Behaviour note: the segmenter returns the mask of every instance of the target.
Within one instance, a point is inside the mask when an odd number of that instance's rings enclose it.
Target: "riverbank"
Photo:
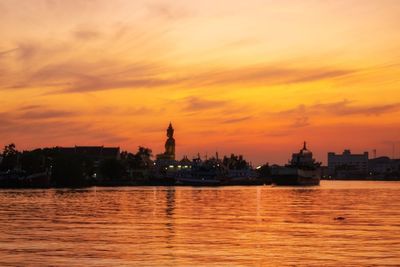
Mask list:
[[[248,186],[271,185],[271,177],[266,178],[261,178],[244,181],[227,181],[216,184],[199,184],[195,185],[191,184],[185,184],[179,183],[173,179],[157,179],[129,181],[88,181],[85,183],[67,186],[63,185],[58,185],[50,182],[48,183],[41,183],[37,184],[18,181],[4,183],[4,181],[0,181],[0,188],[9,189],[34,189],[67,188],[79,188],[102,187],[130,187],[167,186],[190,187],[210,187],[243,186]],[[357,178],[349,179],[340,179],[321,179],[321,181],[330,182],[338,181],[339,182],[363,182],[400,182],[400,178],[382,179]]]

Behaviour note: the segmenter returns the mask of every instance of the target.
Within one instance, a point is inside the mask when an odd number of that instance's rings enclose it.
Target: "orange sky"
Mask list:
[[[3,145],[14,141],[20,150],[46,146],[96,145],[117,146],[132,151],[139,145],[151,147],[156,154],[163,150],[166,128],[171,120],[176,130],[177,152],[179,157],[185,155],[224,153],[241,153],[256,164],[264,162],[284,162],[307,140],[318,161],[326,161],[326,151],[341,152],[345,147],[357,152],[377,150],[378,155],[391,154],[394,143],[398,158],[400,153],[400,6],[398,1],[336,0],[272,1],[262,0],[242,1],[220,0],[137,1],[19,0],[1,0],[0,6],[0,139]]]

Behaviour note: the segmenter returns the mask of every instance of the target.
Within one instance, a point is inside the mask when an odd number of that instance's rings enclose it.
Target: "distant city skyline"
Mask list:
[[[177,158],[202,154],[241,154],[254,163],[286,163],[306,140],[316,159],[326,164],[327,152],[341,153],[345,148],[357,153],[377,151],[377,156],[400,157],[400,35],[400,3],[395,0],[370,1],[364,0],[342,1],[275,1],[255,0],[243,2],[221,1],[130,1],[126,0],[64,1],[54,0],[20,1],[2,0],[0,4],[2,38],[0,42],[0,138],[2,145],[14,142],[19,150],[41,147],[85,145],[119,146],[123,150],[135,151],[138,146],[151,147],[154,155],[164,151],[166,125],[171,121],[175,129]]]
[[[201,149],[200,147],[197,153],[192,155],[186,154],[183,152],[178,154],[177,158],[175,155],[175,141],[173,137],[174,131],[171,121],[167,129],[167,135],[168,139],[165,145],[165,151],[159,154],[158,155],[158,151],[153,151],[152,147],[146,146],[139,146],[136,148],[145,147],[150,149],[153,153],[154,160],[158,159],[165,160],[181,160],[190,158],[194,159],[199,157],[204,159],[221,156],[221,151],[217,150],[209,154],[207,150],[204,154],[200,153]],[[358,156],[363,156],[367,162],[368,159],[383,158],[400,159],[400,155],[398,158],[396,152],[394,145],[392,148],[392,155],[382,154],[377,154],[377,150],[375,148],[372,152],[368,151],[364,151],[358,154],[352,154]],[[120,151],[120,146],[109,148],[102,146],[80,146],[75,144],[73,148],[62,146],[64,145],[56,145],[52,147],[58,147],[64,149],[88,149],[97,150],[101,149],[112,150],[118,150],[118,154],[124,150]],[[337,154],[339,156],[349,154],[351,154],[352,150],[346,148],[340,153],[336,153],[332,150],[326,152],[326,157],[317,158],[318,161],[325,165],[329,164],[329,158],[333,155]],[[254,167],[267,163],[271,165],[276,164],[285,164],[291,161],[290,160],[279,162],[269,161],[262,158],[259,162],[246,158]],[[228,156],[232,154],[238,154],[236,155],[247,156],[242,153],[237,151],[233,151],[224,153],[222,153],[222,156]],[[306,149],[306,142],[304,140],[302,150]],[[290,155],[297,152],[296,149],[291,152],[287,154]],[[40,149],[46,147],[35,147],[34,149]],[[170,143],[171,137],[173,140],[173,144]],[[126,151],[129,152],[135,152],[133,151]],[[15,145],[14,143],[11,144]]]

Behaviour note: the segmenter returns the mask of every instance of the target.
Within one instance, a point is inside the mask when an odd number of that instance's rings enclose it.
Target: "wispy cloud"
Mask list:
[[[249,120],[253,117],[251,116],[244,116],[242,117],[236,117],[227,119],[222,121],[222,123],[226,124],[230,124],[237,123]]]
[[[54,43],[50,44],[27,40],[21,41],[16,44],[16,48],[3,51],[3,53],[15,53],[17,62],[23,63],[23,70],[14,69],[10,79],[4,80],[1,89],[28,89],[32,87],[43,87],[51,93],[81,93],[120,89],[144,89],[173,87],[177,90],[185,90],[185,88],[200,88],[216,86],[258,86],[305,83],[323,80],[340,78],[354,74],[358,70],[327,67],[285,67],[283,63],[241,66],[225,67],[215,67],[204,70],[188,69],[184,71],[177,71],[163,61],[156,61],[143,57],[129,63],[115,59],[115,55],[109,51],[95,60],[77,57],[65,58],[66,54],[75,53],[73,44],[78,38],[80,42],[90,41],[102,37],[102,33],[91,27],[78,25],[72,33],[72,37],[64,43]],[[3,63],[3,68],[21,65],[11,61]],[[141,47],[146,47],[146,38],[140,41]],[[28,61],[30,68],[24,66]]]
[[[18,50],[18,48],[14,48],[12,49],[11,49],[0,51],[0,59],[3,55],[4,56],[8,55]]]
[[[288,126],[291,128],[300,128],[305,127],[310,125],[309,118],[306,116],[299,116],[301,117],[296,117],[293,123]]]
[[[383,114],[396,112],[400,110],[400,103],[383,104],[369,105],[361,105],[357,106],[355,105],[351,106],[349,101],[344,100],[344,101],[339,102],[331,104],[323,105],[315,105],[314,108],[317,109],[321,109],[333,114],[341,116],[352,115],[357,115],[378,116]]]
[[[174,5],[165,3],[155,3],[151,4],[148,4],[147,7],[149,14],[150,18],[160,18],[171,21],[174,21],[194,16],[194,12],[188,9],[181,6]]]
[[[336,102],[319,104],[309,105],[308,106],[303,104],[297,106],[297,107],[289,109],[271,113],[269,114],[276,116],[295,116],[309,114],[307,115],[312,115],[324,113],[329,115],[342,116],[360,115],[369,116],[378,116],[383,114],[396,112],[400,111],[400,104],[399,102],[387,104],[361,105],[356,105],[354,101],[344,100]]]
[[[77,112],[60,110],[51,110],[41,109],[43,110],[30,111],[22,113],[17,116],[20,119],[41,120],[46,119],[64,118],[68,117],[75,116],[78,114]]]
[[[9,110],[8,112],[1,113],[0,116],[3,120],[7,119],[7,120],[16,122],[17,121],[34,121],[52,119],[61,119],[70,118],[79,115],[78,111],[73,111],[60,109],[50,108],[43,105],[25,105],[13,110]]]
[[[307,71],[307,70],[303,73],[298,76],[300,77],[296,77],[290,80],[289,83],[300,83],[309,82],[328,79],[337,78],[352,74],[356,71],[349,70],[337,69],[321,69],[319,70],[311,70]]]
[[[195,84],[199,84],[204,86],[211,85],[241,85],[245,84],[252,85],[272,85],[309,82],[322,80],[339,78],[356,72],[356,70],[336,69],[332,69],[324,67],[316,68],[288,68],[282,67],[278,65],[248,66],[229,70],[225,69],[221,69],[216,71],[211,71],[208,73],[201,74],[193,79],[187,79],[189,80],[193,80]]]
[[[171,76],[167,78],[162,78],[162,69],[166,70],[168,67],[161,67],[150,69],[146,65],[143,69],[137,68],[127,76],[120,76],[107,73],[96,75],[76,75],[70,86],[66,88],[54,91],[60,93],[73,93],[119,89],[164,88],[162,87],[171,86],[182,89],[186,87],[197,88],[201,87],[235,85],[272,85],[309,82],[332,78],[338,78],[352,73],[352,71],[339,70],[333,71],[334,70],[306,69],[283,69],[267,67],[259,69],[247,68],[242,68],[234,70],[222,70],[193,74],[189,74],[182,76]],[[126,77],[136,77],[136,79]],[[134,71],[138,71],[137,75]],[[70,74],[70,78],[74,77]],[[142,72],[150,71],[146,73]]]
[[[83,27],[85,28],[79,28],[73,31],[72,33],[75,38],[79,41],[88,41],[97,39],[102,36],[100,32],[88,27]]]
[[[381,104],[369,105],[357,105],[355,101],[344,100],[340,101],[327,103],[322,103],[309,105],[301,104],[296,107],[274,112],[268,112],[264,115],[270,117],[272,121],[280,120],[280,127],[288,132],[292,131],[299,128],[303,128],[316,125],[321,123],[320,118],[324,118],[325,121],[329,121],[330,118],[335,117],[347,117],[345,118],[372,116],[382,116],[400,111],[400,103]]]
[[[116,144],[129,138],[107,129],[101,128],[94,122],[83,122],[75,120],[72,113],[60,111],[41,109],[44,111],[25,112],[17,114],[5,113],[0,113],[0,138],[3,140],[17,141],[22,140],[31,140],[31,142],[49,142],[51,143],[58,142],[58,145],[62,145],[66,141],[70,142],[73,141],[81,142],[83,141],[93,143],[111,143]],[[13,135],[16,139],[9,140]]]
[[[14,121],[21,120],[49,120],[58,119],[56,120],[70,119],[84,115],[91,116],[98,116],[100,113],[103,117],[106,116],[116,116],[120,117],[125,116],[146,116],[154,114],[159,114],[164,109],[160,108],[151,108],[144,106],[131,107],[109,106],[101,106],[93,108],[89,110],[85,111],[80,110],[79,112],[74,110],[52,108],[44,105],[26,105],[14,110],[10,110],[4,114],[0,114],[3,118],[7,118]]]
[[[31,73],[27,73],[24,78],[9,86],[8,88],[15,89],[23,89],[35,86],[44,86],[52,93],[74,93],[99,91],[124,88],[132,88],[130,89],[159,87],[171,83],[172,81],[153,78],[152,74],[159,66],[146,63],[141,63],[131,64],[127,66],[122,66],[115,62],[104,61],[92,62],[82,62],[65,62],[58,64],[52,64],[46,65]]]
[[[18,52],[18,57],[20,61],[26,61],[31,60],[39,53],[42,48],[41,46],[32,42],[23,42],[18,45],[17,54]]]
[[[162,113],[163,109],[164,108],[158,108],[152,107],[150,108],[145,106],[131,107],[108,106],[107,106],[102,106],[97,108],[93,111],[95,115],[96,114],[105,114],[102,116],[120,116],[118,117],[125,116],[146,116],[158,114]]]
[[[34,110],[44,108],[44,106],[36,104],[31,104],[33,105],[24,105],[18,108],[19,111],[21,111]]]
[[[192,96],[194,97],[188,97],[183,100],[184,104],[183,110],[188,111],[197,111],[209,109],[220,108],[228,104],[228,102],[227,101],[213,100],[208,100]]]

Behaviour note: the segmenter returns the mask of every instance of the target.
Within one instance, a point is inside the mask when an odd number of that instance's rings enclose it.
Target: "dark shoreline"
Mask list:
[[[18,186],[14,185],[6,186],[0,186],[0,189],[83,189],[95,187],[159,187],[210,187],[214,188],[219,187],[225,187],[248,186],[270,186],[274,184],[267,182],[256,181],[251,183],[229,183],[214,185],[193,185],[177,184],[174,182],[142,182],[138,183],[128,182],[97,183],[73,186],[57,186],[53,185],[45,186]],[[321,181],[359,181],[370,182],[400,182],[400,178],[395,178],[391,179],[329,179],[321,179]],[[281,187],[286,187],[284,186],[278,186]],[[290,186],[295,186],[294,184]]]

